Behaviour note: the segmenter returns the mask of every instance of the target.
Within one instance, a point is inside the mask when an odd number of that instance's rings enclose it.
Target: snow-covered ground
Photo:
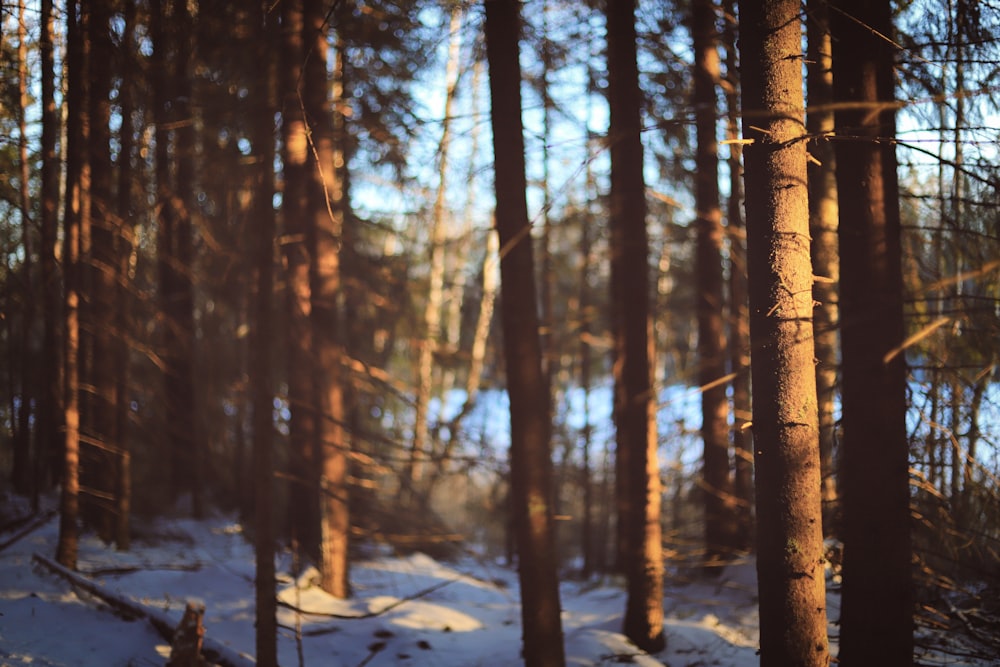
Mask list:
[[[280,609],[279,662],[285,667],[301,665],[348,667],[398,665],[438,667],[521,666],[517,575],[505,567],[471,556],[457,563],[442,563],[420,553],[400,558],[388,554],[355,564],[352,571],[353,599],[333,600],[311,583],[315,572],[308,571],[293,581],[287,554],[278,558]],[[253,663],[253,552],[237,522],[222,517],[204,521],[164,520],[145,527],[129,553],[106,548],[94,537],[86,534],[81,538],[78,571],[103,589],[178,623],[187,600],[205,604],[206,638]],[[667,649],[656,655],[643,655],[620,634],[625,597],[621,586],[611,582],[565,582],[561,589],[567,665],[582,666],[628,663],[640,665],[747,667],[758,664],[754,565],[749,562],[729,567],[719,579],[679,581],[679,577],[667,576],[665,601]],[[136,667],[164,664],[170,648],[146,620],[123,620],[90,593],[78,590],[33,558],[54,556],[59,521],[54,518],[0,551],[0,667],[27,665],[42,667]],[[830,616],[836,618],[839,599],[830,595]],[[11,538],[0,534],[0,545]]]

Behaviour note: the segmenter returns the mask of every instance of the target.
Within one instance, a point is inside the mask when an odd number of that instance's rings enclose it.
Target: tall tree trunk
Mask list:
[[[277,21],[270,17],[262,1],[258,1],[249,16],[252,42],[258,45],[257,76],[253,83],[259,106],[254,114],[252,139],[255,158],[253,181],[254,200],[252,206],[254,237],[252,266],[255,277],[253,296],[253,326],[248,354],[253,423],[252,445],[254,486],[256,655],[257,663],[263,667],[277,667],[277,632],[275,576],[275,537],[273,505],[273,401],[274,393],[271,357],[273,312],[272,308],[275,220],[273,205],[274,183],[274,87],[275,80],[274,61]]]
[[[341,289],[340,254],[344,223],[344,189],[343,114],[339,107],[343,99],[343,66],[341,48],[335,47],[332,80],[332,103],[328,98],[326,17],[322,2],[308,0],[304,5],[305,44],[312,52],[305,65],[304,111],[309,124],[314,158],[306,163],[309,169],[307,218],[314,229],[315,255],[310,270],[311,325],[314,357],[315,404],[318,408],[317,433],[321,475],[320,486],[320,586],[334,597],[346,598],[349,594],[348,548],[350,525],[348,479],[348,438],[344,423],[342,343],[338,310]]]
[[[592,383],[591,368],[593,361],[591,342],[593,308],[590,297],[591,293],[590,280],[592,245],[590,228],[593,223],[587,201],[587,212],[580,230],[580,264],[578,313],[579,327],[578,331],[579,349],[579,382],[583,402],[580,482],[582,489],[582,506],[580,545],[582,556],[581,578],[588,581],[595,568],[594,512],[594,487],[591,458],[591,449],[593,442],[593,431],[589,406]]]
[[[620,491],[619,522],[624,524],[625,544],[620,549],[629,586],[623,632],[640,648],[653,653],[664,648],[662,585],[663,569],[660,519],[661,491],[657,458],[656,403],[652,377],[652,350],[647,228],[640,118],[640,96],[637,63],[634,1],[610,2],[606,9],[610,120],[609,135],[611,158],[611,202],[610,207],[612,300],[615,305],[613,324],[615,347],[615,415],[617,456],[625,460],[616,466]]]
[[[78,550],[80,420],[79,360],[80,346],[79,308],[80,304],[80,262],[82,217],[89,214],[89,167],[86,157],[86,144],[89,125],[86,115],[86,61],[89,56],[89,49],[83,27],[78,20],[79,7],[74,0],[68,0],[66,7],[67,55],[67,97],[68,119],[66,135],[67,177],[64,217],[64,235],[63,266],[65,307],[64,408],[65,438],[61,479],[60,524],[56,560],[65,567],[76,570]]]
[[[192,515],[197,518],[202,516],[204,511],[203,469],[206,463],[206,450],[203,440],[194,374],[196,349],[194,289],[193,279],[195,270],[193,252],[195,173],[196,152],[191,60],[196,45],[194,23],[187,0],[172,0],[174,4],[173,19],[176,32],[175,72],[176,96],[173,105],[176,109],[175,152],[176,185],[172,195],[177,216],[174,252],[176,291],[172,299],[174,323],[177,331],[177,350],[173,357],[174,395],[177,421],[167,424],[172,429],[184,460],[182,475],[185,481],[178,487],[190,494]]]
[[[721,258],[723,239],[719,189],[717,140],[716,136],[717,108],[716,84],[720,76],[715,6],[713,0],[695,0],[692,5],[692,27],[695,54],[693,95],[697,141],[695,187],[696,209],[696,262],[699,384],[701,388],[703,456],[703,475],[705,499],[705,535],[707,572],[720,573],[719,559],[731,550],[734,536],[729,448],[729,415],[726,385],[720,381],[726,373],[726,343],[724,327],[724,311],[723,276]]]
[[[517,0],[494,0],[486,3],[485,33],[492,108],[491,117],[495,157],[496,225],[500,243],[502,299],[501,310],[511,425],[510,463],[512,506],[518,554],[524,659],[527,667],[562,667],[565,663],[553,529],[551,498],[552,484],[550,398],[542,368],[534,264],[527,208],[523,129],[521,121],[521,72],[518,60],[521,22]]]
[[[49,487],[60,477],[58,464],[63,447],[60,385],[62,356],[60,326],[62,311],[60,303],[61,293],[56,258],[59,192],[60,188],[60,162],[56,147],[60,132],[60,121],[55,99],[54,17],[52,0],[43,0],[41,4],[40,32],[42,115],[41,152],[42,156],[40,226],[40,258],[43,319],[43,355],[41,361],[38,432],[35,461],[36,493]]]
[[[19,198],[23,257],[20,269],[25,297],[23,301],[19,363],[20,369],[20,401],[13,441],[12,481],[16,491],[25,495],[31,493],[35,484],[31,474],[31,463],[33,432],[32,424],[37,422],[37,413],[32,420],[32,412],[36,405],[36,393],[38,389],[34,371],[35,359],[32,343],[34,336],[35,306],[34,277],[33,220],[30,187],[30,167],[28,147],[27,116],[28,98],[27,29],[24,0],[19,0],[17,8],[17,33],[18,37],[17,60],[18,99],[17,104],[19,185]]]
[[[812,335],[812,274],[809,243],[801,40],[800,6],[798,0],[743,0],[739,3],[743,104],[743,135],[749,143],[745,148],[746,199],[755,465],[761,665],[825,665],[829,663],[820,490],[817,409]]]
[[[115,513],[115,542],[118,550],[127,550],[130,546],[130,522],[132,489],[131,478],[131,449],[127,429],[130,402],[127,395],[129,372],[129,345],[132,327],[132,292],[128,287],[128,263],[133,248],[132,215],[132,195],[135,171],[132,167],[135,132],[133,122],[135,107],[136,66],[132,56],[137,51],[136,40],[137,10],[135,0],[125,0],[123,15],[120,103],[122,122],[119,136],[118,187],[113,249],[118,280],[114,313],[115,329],[118,333],[114,354],[114,375],[116,403],[114,431],[117,437],[119,454],[116,470],[114,493],[116,500]]]
[[[742,198],[743,194],[742,153],[738,141],[740,134],[739,84],[735,0],[724,0],[723,9],[724,18],[723,39],[726,52],[726,78],[723,83],[726,95],[727,117],[727,138],[730,142],[728,164],[730,191],[727,207],[727,232],[729,240],[730,271],[729,282],[729,355],[733,377],[732,384],[734,469],[733,490],[737,521],[735,546],[744,550],[750,549],[753,542],[753,466],[751,416],[749,320],[746,254],[746,231],[743,218]]]
[[[111,9],[102,3],[90,5],[88,26],[91,52],[88,70],[90,88],[88,100],[90,128],[88,151],[91,176],[91,245],[88,288],[89,328],[93,344],[88,380],[93,389],[88,432],[96,445],[85,448],[91,474],[87,475],[87,485],[94,485],[97,493],[88,495],[99,534],[106,543],[115,538],[115,488],[118,476],[119,438],[116,432],[118,403],[116,368],[121,337],[116,328],[116,311],[119,300],[120,264],[117,256],[115,203],[112,198],[112,169],[110,149],[111,91],[113,49],[110,33]]]
[[[906,369],[903,354],[890,354],[904,338],[899,194],[893,138],[895,134],[891,6],[889,1],[839,0],[830,4],[835,98],[837,102],[836,132],[851,139],[836,143],[837,179],[840,207],[839,239],[841,264],[851,270],[842,272],[840,308],[842,351],[843,459],[841,489],[844,547],[840,661],[852,665],[907,665],[913,661],[913,607],[909,497],[909,455],[906,427]]]
[[[288,400],[290,409],[289,462],[292,478],[289,491],[288,523],[293,541],[317,563],[319,559],[319,473],[316,437],[316,409],[313,402],[312,351],[312,334],[309,322],[311,303],[309,275],[315,237],[306,219],[309,172],[307,161],[311,151],[303,107],[305,83],[302,78],[303,64],[318,56],[304,50],[303,0],[285,0],[281,5],[282,39],[282,163],[283,167],[282,218],[282,244],[285,278],[285,299],[288,321],[286,331]]]
[[[807,130],[812,138],[807,149],[814,158],[808,165],[811,247],[814,274],[817,278],[813,288],[814,300],[819,304],[814,311],[814,324],[817,392],[820,435],[820,453],[825,535],[833,535],[835,531],[837,492],[834,462],[835,422],[834,410],[837,386],[838,354],[837,284],[839,280],[838,211],[835,154],[829,138],[834,129],[832,63],[832,47],[829,29],[829,11],[827,0],[810,0],[807,15],[808,50],[807,55],[808,97]]]

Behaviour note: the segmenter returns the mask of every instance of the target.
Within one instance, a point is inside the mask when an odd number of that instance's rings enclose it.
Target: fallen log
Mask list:
[[[0,532],[17,531],[12,536],[0,543],[0,551],[4,550],[24,537],[46,524],[56,514],[53,510],[39,515],[34,515],[22,518],[11,522],[4,526]]]
[[[178,621],[169,617],[166,613],[116,595],[98,584],[35,552],[32,559],[58,576],[66,580],[72,585],[103,601],[123,617],[137,619],[146,619],[163,639],[173,645],[175,632]],[[202,637],[201,654],[209,663],[225,667],[255,667],[255,661],[207,637]]]

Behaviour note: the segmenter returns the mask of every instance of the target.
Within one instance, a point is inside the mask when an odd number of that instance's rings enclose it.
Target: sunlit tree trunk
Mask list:
[[[720,204],[716,129],[717,107],[716,83],[720,76],[715,7],[712,0],[695,0],[692,5],[692,28],[695,52],[693,97],[697,140],[695,186],[696,212],[696,260],[699,384],[701,388],[703,456],[703,476],[705,500],[705,535],[707,572],[719,573],[718,560],[731,550],[733,538],[729,444],[729,414],[726,384],[720,381],[726,373],[726,340],[724,328],[724,304],[722,261],[723,233]]]
[[[829,665],[819,467],[818,430],[812,324],[812,274],[809,243],[800,9],[799,0],[744,0],[739,3],[743,125],[745,164],[751,348],[757,525],[757,564],[760,614],[760,653],[762,666]]]
[[[68,163],[64,217],[63,255],[65,336],[64,379],[64,411],[65,433],[60,503],[60,523],[56,559],[64,567],[76,570],[78,550],[80,418],[79,362],[80,342],[79,306],[80,302],[80,258],[82,217],[89,215],[89,168],[85,149],[89,127],[87,117],[85,75],[89,48],[84,28],[78,20],[78,6],[74,0],[69,0],[66,5],[67,61],[66,101],[68,112],[66,159]]]
[[[521,72],[518,60],[521,22],[517,0],[493,0],[486,3],[485,33],[492,106],[492,122],[495,162],[496,224],[500,245],[502,298],[501,310],[508,393],[510,401],[511,436],[510,453],[512,507],[517,545],[524,658],[527,667],[561,667],[565,665],[551,502],[552,484],[550,398],[542,367],[533,253],[527,212],[524,144],[521,117]]]
[[[891,354],[904,338],[899,192],[895,151],[894,58],[890,1],[839,0],[831,3],[831,27],[837,134],[850,138],[836,144],[841,271],[840,312],[842,349],[843,462],[840,486],[844,543],[840,660],[845,665],[907,665],[913,662],[913,596],[911,578],[911,544],[909,500],[909,456],[906,423],[906,367],[903,353]]]
[[[307,62],[304,47],[303,0],[286,0],[280,5],[282,28],[282,73],[280,80],[282,91],[282,161],[283,173],[281,249],[283,253],[286,313],[288,318],[286,332],[288,401],[291,416],[289,427],[289,464],[292,477],[289,484],[288,524],[293,541],[317,563],[319,558],[319,460],[316,442],[316,410],[313,397],[312,356],[312,333],[309,323],[311,304],[309,276],[313,253],[314,235],[307,218],[307,186],[310,175],[307,165],[311,148],[303,107],[306,83],[302,77],[303,63]]]
[[[607,5],[607,36],[610,117],[609,136],[611,159],[611,201],[610,205],[612,301],[615,309],[612,324],[615,343],[615,417],[617,456],[625,461],[616,465],[620,504],[618,516],[625,543],[619,547],[628,584],[624,632],[641,649],[655,653],[665,646],[663,627],[663,564],[660,521],[660,479],[657,458],[656,402],[652,379],[652,350],[647,228],[642,144],[640,134],[640,95],[636,53],[635,2],[623,1]]]
[[[837,386],[838,354],[837,283],[839,279],[839,262],[837,233],[838,211],[834,149],[829,140],[834,128],[832,77],[832,57],[827,0],[810,0],[807,15],[808,50],[807,55],[808,95],[807,129],[812,138],[807,148],[813,158],[808,167],[813,270],[816,277],[813,293],[817,306],[814,312],[814,321],[817,391],[820,434],[820,451],[825,535],[834,535],[837,492],[834,461],[835,425],[834,409]]]
[[[340,248],[344,229],[344,186],[343,109],[343,61],[340,46],[334,46],[332,80],[328,80],[326,12],[319,0],[307,0],[304,4],[304,43],[311,54],[304,64],[304,107],[312,149],[306,164],[309,169],[307,219],[313,228],[315,248],[314,260],[310,267],[310,294],[315,393],[320,480],[320,586],[334,597],[345,598],[350,595],[348,557],[350,523],[348,477],[348,436],[344,423],[342,340],[339,313],[341,282]]]
[[[255,288],[252,294],[252,327],[248,355],[253,424],[254,535],[256,568],[255,573],[255,603],[256,662],[263,667],[277,667],[277,621],[276,617],[274,496],[273,413],[274,392],[271,353],[273,331],[272,320],[275,215],[273,206],[275,141],[274,112],[275,65],[277,20],[266,12],[263,2],[258,1],[249,18],[252,40],[257,46],[257,76],[254,82],[254,99],[259,101],[253,119],[252,140],[255,162],[253,181],[252,225],[254,240],[251,251]]]

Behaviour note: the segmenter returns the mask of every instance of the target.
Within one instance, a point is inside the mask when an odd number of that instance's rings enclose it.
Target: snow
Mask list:
[[[353,597],[345,601],[332,598],[315,586],[316,570],[308,569],[293,579],[289,553],[278,555],[279,661],[285,667],[300,665],[461,667],[521,665],[517,574],[498,563],[471,553],[456,563],[442,563],[420,553],[402,557],[382,552],[352,566]],[[239,524],[231,518],[215,517],[207,520],[171,519],[144,525],[130,552],[115,551],[87,533],[81,537],[78,570],[103,589],[167,616],[176,626],[188,601],[204,603],[206,638],[250,659],[254,650],[253,552]],[[667,575],[664,604],[667,648],[657,655],[642,654],[620,632],[625,596],[621,582],[611,580],[561,583],[567,665],[575,667],[621,663],[640,665],[747,667],[758,664],[755,564],[749,560],[729,566],[720,577],[707,580],[675,571]],[[56,517],[0,551],[0,667],[138,666],[164,665],[170,649],[147,621],[122,619],[92,595],[80,591],[33,560],[34,553],[51,559],[59,533]]]

